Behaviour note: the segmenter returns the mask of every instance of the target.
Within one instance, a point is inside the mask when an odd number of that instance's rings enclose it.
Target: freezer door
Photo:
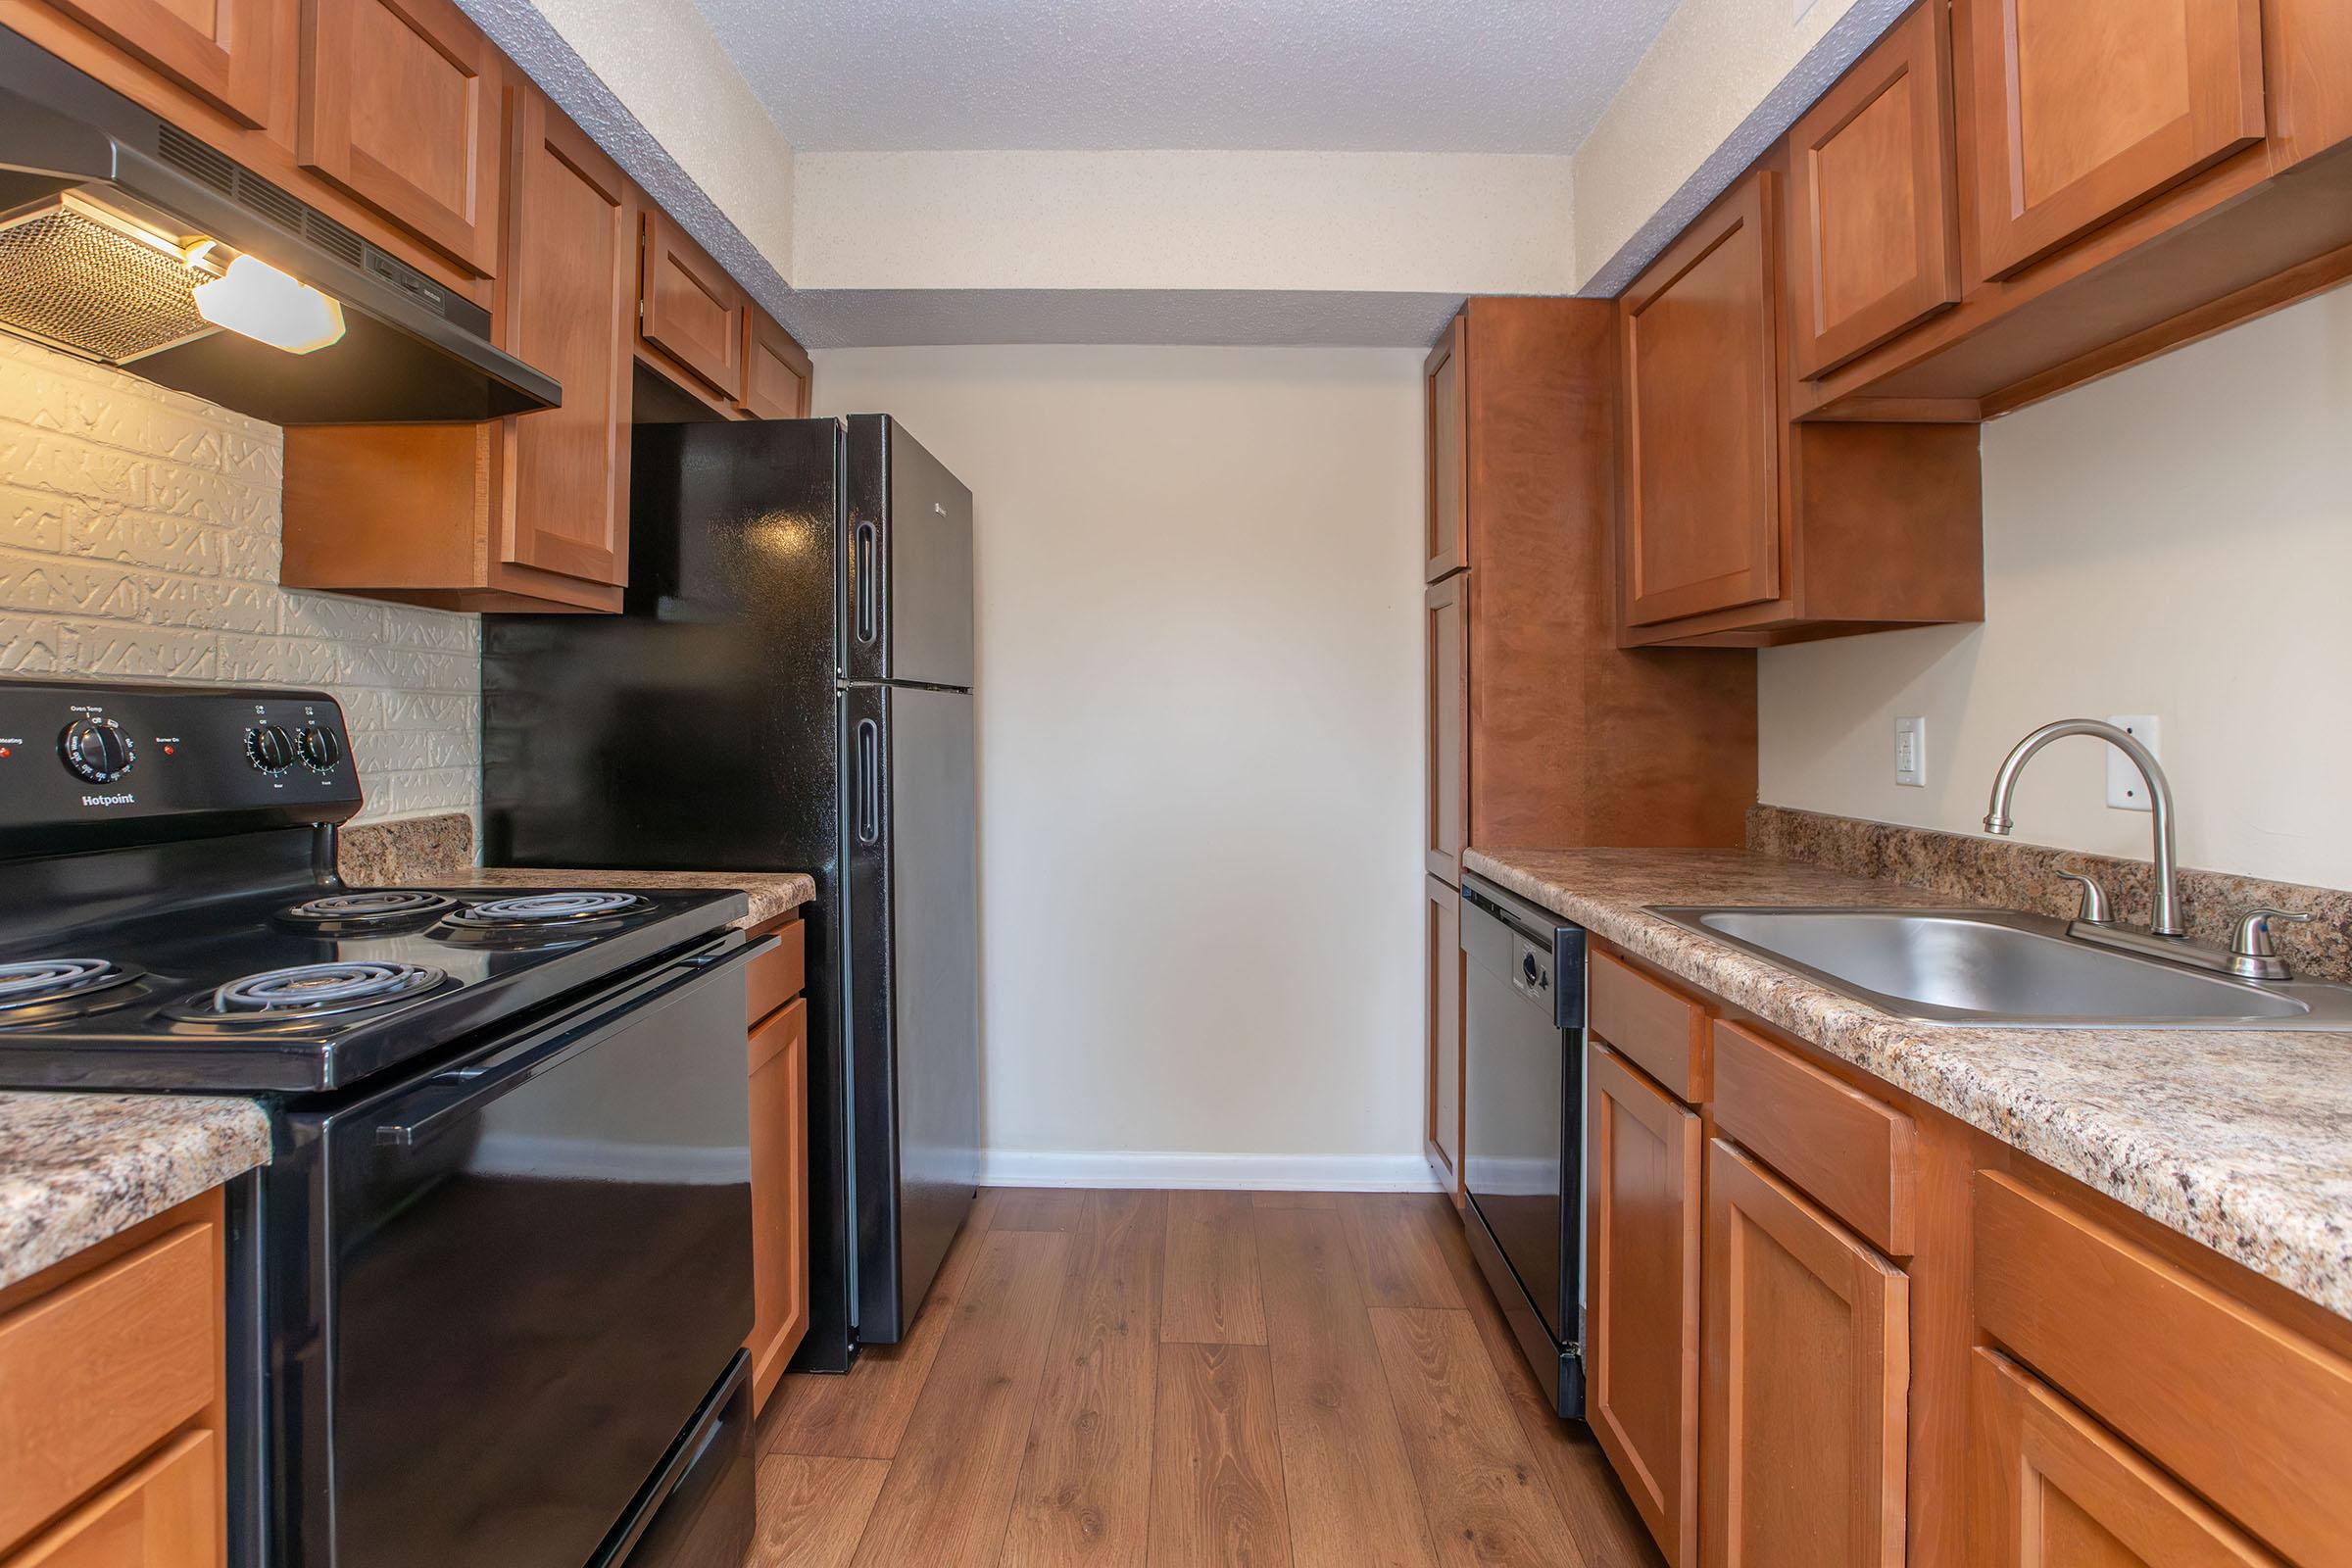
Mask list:
[[[969,688],[973,679],[973,555],[971,491],[886,416],[856,416],[849,420],[845,562],[845,670],[848,679]]]
[[[906,1332],[977,1193],[979,1148],[978,937],[973,698],[962,692],[866,686],[844,690],[846,928],[845,1001],[854,1084],[860,1344],[896,1343]]]

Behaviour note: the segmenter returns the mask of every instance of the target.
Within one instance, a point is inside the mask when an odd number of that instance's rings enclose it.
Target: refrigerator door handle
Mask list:
[[[881,800],[879,724],[868,717],[859,721],[857,727],[857,809],[856,832],[858,843],[871,846],[879,840]]]
[[[856,587],[856,617],[855,636],[860,645],[870,645],[876,640],[878,626],[878,582],[877,578],[878,529],[874,523],[867,521],[855,526],[852,569]]]

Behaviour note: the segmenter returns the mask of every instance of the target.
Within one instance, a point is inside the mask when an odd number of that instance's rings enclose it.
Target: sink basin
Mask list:
[[[1652,912],[1813,977],[1831,988],[1901,1018],[1978,1026],[2352,1030],[2352,988],[2314,982],[2254,984],[2087,944],[2069,936],[2063,921],[2008,911],[1766,907],[1658,907]]]

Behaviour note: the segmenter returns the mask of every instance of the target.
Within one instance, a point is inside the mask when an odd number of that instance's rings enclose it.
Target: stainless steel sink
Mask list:
[[[1660,906],[1652,912],[1816,979],[1836,991],[1904,1019],[1976,1026],[2278,1029],[2352,1032],[2352,988],[2318,982],[2251,983],[2093,946],[2072,938],[2063,922],[2016,912],[1970,909],[1914,910],[1862,908]]]

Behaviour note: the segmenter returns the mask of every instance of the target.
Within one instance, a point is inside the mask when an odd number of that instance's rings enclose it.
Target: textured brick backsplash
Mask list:
[[[325,688],[339,699],[349,719],[369,819],[478,808],[478,622],[475,617],[278,588],[282,442],[277,428],[137,379],[0,336],[0,675],[277,684]]]

